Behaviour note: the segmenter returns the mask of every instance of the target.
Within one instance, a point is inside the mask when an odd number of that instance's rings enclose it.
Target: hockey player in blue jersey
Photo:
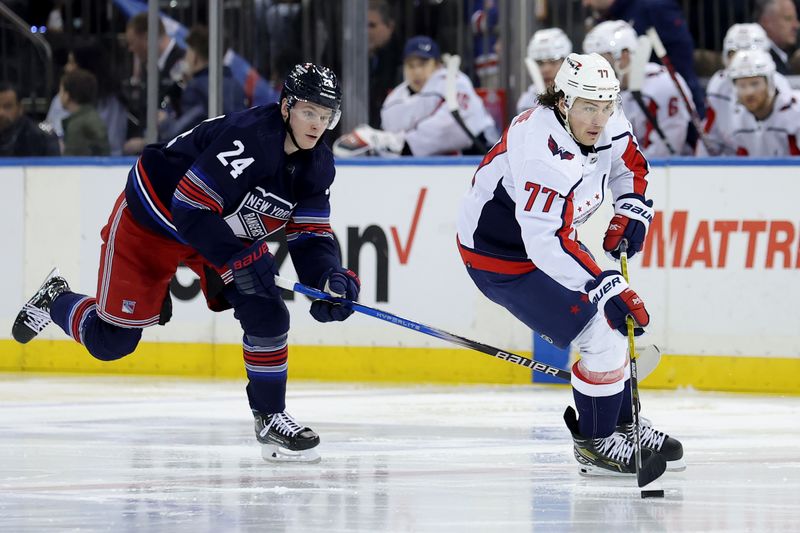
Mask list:
[[[599,208],[610,189],[615,211],[602,244],[606,252],[618,261],[623,240],[631,257],[641,250],[652,214],[652,202],[646,198],[648,164],[618,103],[620,86],[611,64],[598,54],[569,54],[558,70],[554,85],[539,97],[540,106],[519,114],[482,161],[463,200],[457,225],[459,250],[472,280],[483,294],[559,347],[577,346],[582,358],[573,367],[571,380],[577,414],[570,406],[564,416],[574,440],[574,453],[584,474],[631,474],[635,472],[630,377],[626,338],[626,316],[633,316],[639,333],[651,320],[643,302],[616,270],[603,271],[577,237],[577,228]],[[662,453],[671,471],[685,468],[681,443],[643,421],[641,432],[643,454]]]
[[[289,252],[301,282],[352,300],[358,299],[360,284],[357,275],[343,267],[329,221],[330,210],[329,195],[335,172],[332,153],[320,140],[325,131],[334,128],[340,116],[341,91],[335,74],[329,69],[308,63],[295,66],[285,81],[280,103],[261,106],[226,116],[211,118],[167,143],[147,146],[129,173],[128,180],[101,235],[103,240],[96,297],[74,293],[55,269],[19,313],[12,330],[15,340],[25,344],[53,321],[98,359],[107,361],[121,358],[135,351],[144,327],[166,323],[171,313],[168,286],[180,262],[197,272],[210,309],[217,311],[232,308],[243,329],[243,355],[248,378],[247,393],[265,460],[317,462],[318,434],[296,422],[285,410],[288,350],[289,313],[273,280],[279,269],[263,238],[285,227]],[[310,313],[320,322],[345,320],[353,311],[324,301],[313,301]]]

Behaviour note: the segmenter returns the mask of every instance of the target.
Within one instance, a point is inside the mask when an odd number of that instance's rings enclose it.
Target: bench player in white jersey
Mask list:
[[[564,31],[559,28],[548,28],[535,31],[528,45],[526,62],[529,66],[529,70],[536,67],[541,75],[543,87],[537,87],[535,80],[520,97],[517,103],[517,112],[520,113],[537,105],[537,98],[546,88],[552,86],[556,74],[562,63],[564,58],[572,52],[572,43]]]
[[[540,106],[518,115],[480,164],[461,206],[457,226],[458,247],[469,274],[483,294],[560,348],[574,343],[582,357],[572,368],[573,393],[578,414],[569,406],[564,417],[573,436],[575,456],[585,474],[634,474],[630,380],[624,318],[633,316],[639,335],[650,319],[642,301],[616,270],[603,271],[578,240],[576,228],[595,212],[610,191],[616,209],[603,242],[604,249],[618,260],[623,239],[628,242],[628,256],[640,251],[653,213],[652,201],[646,199],[648,165],[625,117],[618,109],[619,84],[609,63],[602,56],[570,54],[559,70],[553,87],[540,97]],[[656,452],[663,455],[672,471],[684,468],[682,445],[647,423],[642,426],[643,459]]]
[[[445,103],[447,80],[447,69],[443,66],[438,44],[428,36],[416,36],[408,40],[405,46],[403,71],[405,81],[393,89],[384,101],[381,111],[381,121],[382,131],[362,125],[338,140],[334,146],[334,154],[343,157],[373,153],[379,155],[408,155],[421,156],[461,154],[484,154],[486,147],[494,143],[499,136],[493,119],[486,109],[468,77],[462,72],[457,72],[455,82],[460,115],[466,127],[477,142],[458,123]]]
[[[725,68],[718,71],[710,78],[706,90],[706,115],[703,126],[707,147],[699,142],[696,151],[697,155],[733,155],[732,147],[725,143],[725,134],[730,131],[730,121],[738,102],[734,85],[727,72],[727,68],[736,52],[746,50],[761,50],[770,52],[770,41],[763,27],[755,22],[744,24],[735,24],[729,28],[724,37],[722,59]],[[776,71],[773,76],[776,89],[781,93],[790,94],[792,90],[788,80]]]
[[[634,54],[637,52],[637,36],[635,30],[625,21],[607,21],[599,24],[588,33],[583,42],[584,53],[597,53],[602,55],[613,65],[622,89],[621,95],[624,112],[633,127],[633,132],[639,140],[642,151],[648,158],[671,156],[669,149],[628,89],[629,72]],[[648,62],[645,66],[645,77],[641,91],[642,100],[673,148],[678,153],[690,151],[686,144],[688,128],[691,119],[678,90],[667,69],[659,64]],[[690,94],[688,87],[682,77],[676,74],[685,94]]]
[[[758,156],[763,157],[800,155],[798,140],[800,133],[800,103],[793,92],[786,92],[778,90],[775,85],[776,66],[769,52],[761,50],[744,50],[736,52],[728,67],[727,72],[734,85],[737,102],[729,118],[726,130],[722,132],[723,152],[743,156]]]

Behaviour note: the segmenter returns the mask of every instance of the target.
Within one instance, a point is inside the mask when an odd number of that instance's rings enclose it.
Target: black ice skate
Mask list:
[[[54,268],[49,274],[39,289],[23,307],[17,316],[12,327],[12,335],[15,340],[23,344],[27,343],[40,333],[45,327],[51,323],[50,308],[55,298],[64,292],[69,291],[69,287],[65,279],[61,277],[58,269]]]
[[[295,462],[316,463],[320,461],[319,455],[314,449],[320,442],[319,436],[310,428],[299,425],[286,411],[274,414],[264,414],[253,410],[255,421],[255,430],[258,441],[262,444],[262,457],[269,462]]]
[[[648,449],[660,455],[665,459],[668,471],[682,471],[686,469],[686,465],[683,455],[682,445],[679,441],[656,429],[652,426],[652,422],[648,418],[640,417],[641,428],[640,429],[640,442],[643,449]],[[633,422],[617,426],[616,430],[625,434],[630,441],[633,442],[634,434],[634,426]]]
[[[580,474],[585,475],[611,476],[636,475],[636,469],[634,451],[634,446],[624,433],[616,432],[606,438],[588,438],[580,436],[576,412],[568,406],[564,414],[564,419],[573,436],[575,458],[580,464]],[[642,459],[643,463],[653,453],[650,449],[642,448]]]

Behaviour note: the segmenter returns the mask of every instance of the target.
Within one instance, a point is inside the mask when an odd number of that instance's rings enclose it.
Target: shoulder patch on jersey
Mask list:
[[[553,156],[559,156],[561,160],[571,160],[574,158],[574,154],[566,150],[558,145],[551,134],[548,139],[548,147]]]

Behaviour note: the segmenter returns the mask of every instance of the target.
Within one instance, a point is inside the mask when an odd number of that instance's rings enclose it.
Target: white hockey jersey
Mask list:
[[[392,90],[384,102],[381,111],[382,130],[393,132],[405,132],[405,140],[414,156],[423,156],[451,153],[469,148],[473,144],[470,138],[457,123],[447,107],[445,100],[447,70],[443,67],[434,72],[419,93],[412,94],[407,83],[403,82]],[[494,121],[476,92],[470,80],[465,74],[458,72],[456,80],[456,89],[460,115],[467,127],[476,137],[483,134],[489,144],[494,143],[498,137]]]
[[[528,88],[519,98],[517,104],[517,113],[521,113],[528,109],[534,108],[538,106],[538,98],[539,94],[534,84],[530,84]]]
[[[612,116],[592,152],[585,153],[567,132],[554,111],[546,107],[539,107],[517,115],[498,142],[483,159],[462,202],[457,224],[457,232],[462,258],[473,268],[508,274],[520,274],[538,268],[567,289],[583,292],[585,284],[602,272],[591,256],[578,242],[576,228],[591,216],[603,202],[609,188],[615,200],[626,193],[646,194],[649,165],[639,148],[628,121],[620,109]]]
[[[779,91],[776,95],[772,113],[763,120],[759,120],[741,104],[736,104],[728,121],[727,131],[721,132],[725,153],[731,153],[740,156],[757,156],[762,157],[785,156],[795,156],[800,155],[800,149],[798,145],[798,137],[800,133],[800,102],[794,93],[784,93]]]
[[[728,78],[725,70],[718,70],[709,80],[706,90],[706,115],[703,126],[705,139],[708,144],[708,150],[699,142],[695,154],[702,156],[734,155],[737,148],[725,141],[731,128],[730,121],[738,104],[734,83]],[[793,91],[787,78],[779,73],[774,73],[775,86],[779,93],[791,94]]]
[[[661,65],[654,63],[646,63],[645,76],[641,91],[644,104],[655,118],[661,129],[678,155],[688,151],[685,147],[687,134],[691,117],[680,94],[667,69]],[[635,100],[630,91],[623,91],[621,94],[624,112],[631,123],[634,133],[639,140],[641,149],[647,158],[671,156],[667,147]],[[683,78],[678,74],[678,80],[687,95],[691,94]]]

